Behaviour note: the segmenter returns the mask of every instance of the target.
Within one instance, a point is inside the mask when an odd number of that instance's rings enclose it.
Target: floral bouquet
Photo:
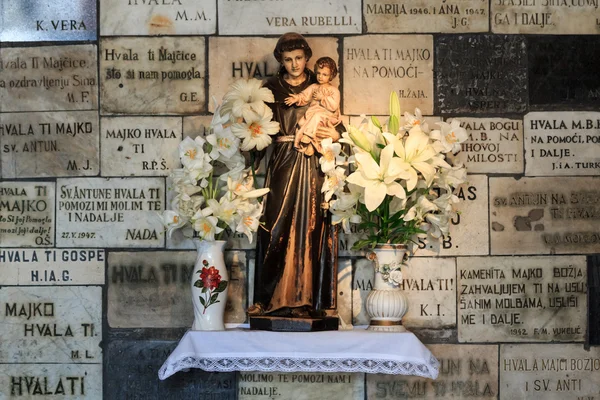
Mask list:
[[[184,236],[191,237],[196,236],[202,240],[213,241],[220,238],[226,227],[235,232],[245,234],[252,243],[253,233],[257,231],[262,210],[261,199],[270,189],[255,189],[254,174],[252,168],[245,168],[245,158],[240,151],[262,150],[272,142],[271,136],[279,131],[279,123],[271,121],[273,116],[272,112],[265,102],[273,102],[274,98],[269,89],[261,87],[261,81],[254,79],[236,81],[225,95],[222,104],[217,107],[208,134],[205,138],[198,136],[194,139],[187,137],[179,144],[179,154],[183,168],[174,170],[169,176],[175,196],[170,205],[170,209],[163,212],[161,218],[169,237],[175,229],[182,229]]]
[[[461,128],[459,120],[453,120],[451,124],[439,122],[439,130],[430,130],[417,108],[414,116],[405,112],[406,125],[400,126],[400,108],[397,94],[393,91],[390,97],[390,116],[386,125],[382,125],[376,117],[365,118],[359,126],[349,126],[339,142],[349,144],[352,153],[349,157],[341,152],[342,146],[328,139],[323,141],[323,154],[320,159],[321,167],[326,176],[322,189],[329,204],[333,224],[341,224],[346,233],[350,233],[350,224],[357,224],[359,230],[365,232],[365,237],[354,243],[353,249],[372,248],[379,244],[401,244],[416,243],[419,237],[427,237],[431,240],[442,240],[448,233],[450,220],[456,215],[455,206],[459,199],[452,191],[466,180],[466,169],[461,165],[448,164],[452,154],[460,151],[460,143],[469,138],[466,130]],[[386,271],[381,271],[386,279],[400,279],[394,271],[399,270],[400,264],[391,269],[388,264]],[[346,169],[353,164],[352,172],[346,178]]]

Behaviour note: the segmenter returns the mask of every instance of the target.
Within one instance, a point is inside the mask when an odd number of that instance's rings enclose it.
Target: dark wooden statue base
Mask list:
[[[252,316],[249,318],[250,322],[250,330],[261,330],[281,332],[308,332],[325,331],[338,330],[339,321],[338,317],[308,317],[298,318],[271,316]]]

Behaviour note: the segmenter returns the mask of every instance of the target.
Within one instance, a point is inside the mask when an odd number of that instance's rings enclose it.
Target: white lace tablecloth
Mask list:
[[[281,332],[240,330],[219,331],[188,331],[159,370],[159,378],[163,380],[179,371],[191,368],[220,372],[235,371],[306,372],[356,372],[413,375],[435,379],[438,375],[439,362],[425,346],[411,333],[378,332],[363,330],[316,332],[305,333],[299,332]]]

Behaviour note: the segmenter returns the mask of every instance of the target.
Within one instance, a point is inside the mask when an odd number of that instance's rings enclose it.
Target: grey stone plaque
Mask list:
[[[96,249],[49,249],[45,250],[33,249],[0,249],[0,285],[80,285],[84,284],[103,285],[105,281],[104,270],[106,255],[104,250]]]
[[[178,146],[182,139],[182,119],[177,117],[102,117],[101,122],[101,133],[100,140],[102,147],[101,171],[103,176],[167,176],[173,169],[181,167],[179,156]]]
[[[57,179],[57,242],[60,247],[160,247],[164,245],[163,226],[158,215],[164,208],[164,178],[130,178],[116,179],[88,178]]]
[[[453,344],[445,345],[428,345],[428,347],[440,363],[439,375],[435,380],[398,375],[367,374],[367,399],[431,399],[448,398],[461,399],[484,398],[498,398],[498,347],[494,345],[457,345]]]
[[[53,46],[18,48],[0,48],[0,112],[23,111],[83,110],[94,110],[98,108],[98,86],[96,45],[66,45],[64,46]]]
[[[465,1],[453,0],[442,2],[435,0],[411,0],[400,2],[387,2],[383,0],[366,0],[363,5],[363,12],[368,33],[465,33],[488,32],[489,5],[487,0],[469,0]]]
[[[100,0],[100,31],[102,36],[153,35],[203,35],[216,33],[216,0],[123,0]]]
[[[402,109],[411,112],[418,106],[424,115],[433,115],[433,37],[429,35],[365,35],[344,38],[343,49],[344,70],[343,75],[343,110],[345,114],[386,114],[389,110],[389,93],[393,90],[397,91]]]
[[[96,2],[92,0],[40,0],[30,1],[24,0],[22,1],[5,1],[0,8],[0,19],[3,23],[0,27],[0,42],[68,41],[87,40],[96,40]]]
[[[587,300],[587,270],[585,257],[568,257],[564,256],[542,257],[487,257],[458,258],[458,337],[460,342],[509,342],[532,341],[582,341],[585,335]]]
[[[238,380],[238,400],[271,399],[275,398],[282,399],[309,400],[319,398],[334,400],[349,400],[354,399],[359,400],[364,398],[364,374],[356,373],[347,374],[341,373],[268,373],[240,372]]]
[[[523,173],[524,166],[523,155],[523,125],[521,120],[498,118],[472,118],[458,117],[469,134],[469,139],[461,144],[461,151],[456,155],[456,160],[466,166],[468,173]]]
[[[525,132],[526,175],[531,176],[600,175],[600,112],[534,112],[526,115],[524,120]]]
[[[500,346],[500,382],[501,400],[510,400],[519,398],[537,400],[583,399],[588,400],[597,399],[600,388],[600,382],[598,376],[600,369],[600,348],[594,347],[586,350],[581,345],[573,344],[531,344],[525,345],[508,344]]]
[[[600,33],[600,15],[597,1],[555,0],[525,1],[494,0],[492,4],[492,17],[491,22],[492,32],[512,34],[516,33],[550,35],[557,35],[596,34]]]
[[[589,177],[572,178],[556,177],[552,178],[524,178],[517,180],[510,178],[490,178],[490,225],[491,253],[496,255],[507,254],[587,254],[600,252],[600,235],[598,228],[599,207],[598,206],[600,179]]]
[[[53,176],[89,176],[98,175],[99,169],[99,139],[98,116],[97,111],[79,111],[73,112],[8,113],[2,115],[0,129],[0,146],[3,150],[2,165],[2,178],[19,178]]]
[[[142,327],[165,328],[191,326],[194,316],[190,291],[191,279],[197,254],[195,251],[176,252],[110,253],[108,264],[108,322],[112,328],[133,328]],[[225,323],[242,323],[246,320],[245,310],[247,306],[246,298],[247,262],[244,252],[225,252],[225,260],[228,270],[232,289],[228,293],[225,319]]]
[[[236,373],[210,373],[195,368],[174,375],[163,381],[157,379],[157,372],[173,350],[177,347],[177,342],[169,341],[135,341],[115,340],[108,343],[104,361],[107,366],[105,399],[142,399],[159,398],[165,400],[178,400],[188,398],[201,399],[236,400]]]
[[[102,398],[102,365],[98,364],[36,364],[4,364],[0,376],[0,398],[59,399],[85,399],[94,400]]]
[[[190,114],[205,111],[205,41],[203,37],[140,37],[138,38],[106,38],[100,40],[100,84],[101,112],[109,114]]]
[[[0,291],[0,328],[2,339],[0,343],[0,363],[17,363],[21,362],[36,363],[102,363],[102,354],[99,346],[102,339],[102,303],[101,286],[75,286],[71,287],[3,287]]]
[[[277,35],[289,32],[297,32],[303,34],[357,34],[362,32],[362,23],[361,2],[357,0],[323,2],[319,0],[306,0],[300,3],[296,0],[278,0],[251,2],[244,2],[225,0],[218,0],[219,31],[220,35]]]
[[[50,182],[26,182],[16,181],[14,182],[0,182],[0,247],[48,247],[54,245],[55,201],[55,184]]]

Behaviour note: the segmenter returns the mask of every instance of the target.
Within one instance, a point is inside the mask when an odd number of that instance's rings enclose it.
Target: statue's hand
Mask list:
[[[287,97],[284,101],[287,106],[290,106],[296,103],[296,97],[292,95],[292,96]]]
[[[337,142],[340,138],[340,135],[330,121],[327,121],[327,125],[325,126],[319,126],[316,130],[316,137],[321,141],[328,138],[331,138],[333,142]]]

